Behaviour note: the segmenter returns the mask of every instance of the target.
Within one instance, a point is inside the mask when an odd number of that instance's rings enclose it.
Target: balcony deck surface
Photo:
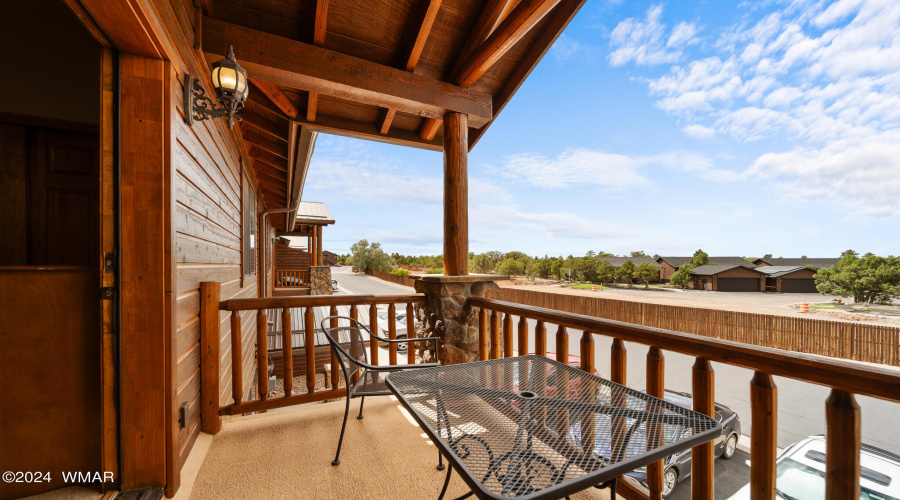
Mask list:
[[[222,431],[216,435],[191,491],[191,500],[222,499],[310,499],[353,498],[430,499],[438,497],[446,472],[436,471],[437,451],[419,428],[392,397],[367,398],[363,420],[356,419],[360,401],[352,400],[340,465],[334,468],[331,464],[337,443],[345,401],[317,404],[226,420]],[[448,498],[459,496],[470,490],[455,472],[449,487]],[[592,489],[572,495],[573,499],[608,499],[606,491]]]

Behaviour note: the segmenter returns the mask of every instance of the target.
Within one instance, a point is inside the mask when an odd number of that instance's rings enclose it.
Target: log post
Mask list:
[[[220,326],[220,317],[219,308],[221,284],[217,282],[202,282],[200,286],[201,308],[201,392],[202,403],[201,414],[201,430],[206,433],[215,434],[221,430],[221,419],[219,415],[219,380]]]
[[[714,441],[708,441],[692,448],[691,479],[691,500],[714,500]],[[714,371],[709,360],[702,358],[696,358],[692,373],[693,397],[693,411],[715,418],[714,387]]]
[[[646,390],[647,394],[661,399],[664,398],[664,356],[661,350],[652,345],[648,351],[646,365]],[[649,498],[653,500],[660,500],[663,487],[663,479],[664,465],[662,460],[647,465],[646,469]],[[653,424],[647,423],[647,445],[648,449],[657,447],[662,428],[661,424]],[[658,407],[654,406],[647,411],[661,411]]]
[[[751,437],[751,464],[750,479],[751,497],[755,500],[775,500],[777,444],[777,388],[771,375],[762,372],[756,371],[751,382],[751,422],[753,429]]]
[[[453,112],[445,115],[443,140],[444,162],[444,274],[448,276],[468,276],[468,244],[467,181],[468,123],[468,115]]]
[[[324,266],[323,245],[322,233],[323,231],[323,226],[316,226],[316,258],[317,266]]]
[[[833,388],[826,402],[826,499],[831,500],[860,498],[860,478],[861,468],[860,461],[861,439],[861,411],[853,395]]]

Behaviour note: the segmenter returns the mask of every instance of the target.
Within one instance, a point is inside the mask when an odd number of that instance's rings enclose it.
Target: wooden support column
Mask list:
[[[691,500],[714,500],[714,444],[711,440],[698,445],[692,448],[691,475]],[[714,371],[709,360],[697,357],[692,370],[693,406],[694,411],[715,418],[714,393]]]
[[[777,444],[777,388],[771,375],[762,372],[756,371],[751,382],[751,423],[753,427],[753,432],[751,436],[751,469],[750,474],[751,496],[752,500],[775,500]]]
[[[211,434],[215,434],[221,430],[221,418],[219,414],[220,372],[220,346],[221,342],[219,305],[221,289],[221,284],[217,282],[201,282],[200,287],[201,310],[200,315],[201,358],[201,370],[200,374],[201,386],[201,431]]]
[[[317,233],[316,226],[311,226],[310,239],[310,246],[309,250],[310,256],[310,266],[316,266],[318,265],[316,261],[318,253],[317,246]]]
[[[447,113],[444,118],[445,131],[443,135],[444,149],[444,274],[448,276],[468,276],[468,244],[467,181],[468,123],[467,115],[459,113]]]
[[[323,228],[322,226],[316,226],[316,232],[317,250],[316,261],[318,266],[324,265],[322,236]]]
[[[826,499],[831,500],[860,498],[860,480],[861,466],[860,461],[861,439],[861,411],[853,395],[833,388],[826,402]]]

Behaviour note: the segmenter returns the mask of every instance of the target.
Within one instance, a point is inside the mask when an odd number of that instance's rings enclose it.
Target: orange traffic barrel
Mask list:
[[[809,305],[808,303],[802,303],[800,306],[800,311],[798,312],[804,313],[808,313],[810,312]]]
[[[592,291],[595,292],[597,291],[597,285],[592,285]]]

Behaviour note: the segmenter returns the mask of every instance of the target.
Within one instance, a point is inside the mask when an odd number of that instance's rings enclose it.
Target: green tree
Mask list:
[[[501,275],[512,276],[521,275],[524,271],[524,267],[522,263],[513,258],[507,258],[498,265],[497,270],[497,274]]]
[[[684,288],[689,285],[692,281],[691,272],[693,269],[689,263],[681,266],[673,273],[670,279],[670,284]]]
[[[627,283],[629,288],[633,287],[633,280],[635,269],[636,267],[631,259],[628,259],[617,269],[616,274],[616,278],[623,282]]]
[[[588,281],[596,281],[597,277],[596,268],[597,270],[597,261],[593,258],[588,256],[575,259],[574,267],[573,271],[576,272],[579,278]]]
[[[894,296],[900,292],[900,257],[881,257],[868,253],[860,257],[858,253],[852,250],[848,250],[843,253],[838,263],[832,267],[819,270],[815,276],[818,292],[825,294],[836,294],[845,297],[852,296],[856,302],[874,302],[886,303],[891,301]]]
[[[386,272],[390,272],[394,266],[390,256],[383,251],[379,243],[372,243],[370,246],[367,240],[363,239],[351,246],[351,256],[350,261],[352,265],[361,269],[371,269]]]
[[[490,258],[488,258],[486,254],[475,254],[470,260],[469,266],[470,270],[477,273],[484,274],[490,273],[493,269],[494,265]]]
[[[655,278],[657,278],[659,274],[659,268],[658,266],[648,262],[644,262],[636,267],[633,272],[633,277],[644,284],[645,288],[649,288],[649,282]]]
[[[705,265],[711,264],[709,259],[708,254],[701,249],[698,249],[694,254],[689,264],[690,264],[692,269],[698,267]]]
[[[551,274],[561,280],[565,273],[564,262],[560,259],[554,259],[551,265]]]
[[[607,260],[600,260],[595,271],[599,282],[604,283],[612,282],[616,275],[616,268]]]
[[[637,257],[650,257],[645,252],[641,250],[636,250],[638,251],[631,251],[630,253],[630,257],[636,258]]]
[[[543,278],[548,278],[552,272],[552,268],[553,260],[546,257],[545,258],[536,260],[534,265],[534,269],[536,276]]]

